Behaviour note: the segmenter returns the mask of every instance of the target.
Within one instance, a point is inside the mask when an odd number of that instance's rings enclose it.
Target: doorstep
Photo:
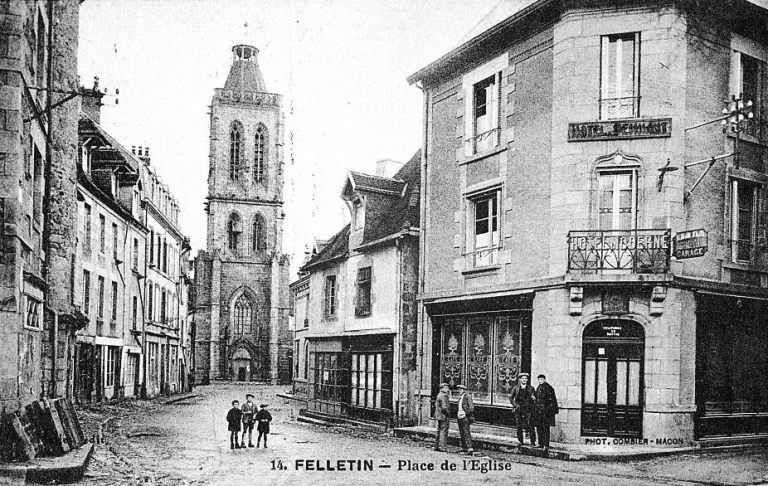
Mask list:
[[[547,453],[540,448],[535,448],[525,444],[521,446],[516,438],[506,435],[482,433],[472,433],[472,442],[475,449],[495,450],[570,461],[610,461],[615,462],[646,459],[701,451],[701,447],[690,447],[668,448],[638,445],[610,445],[572,444],[552,442]],[[394,428],[395,436],[434,441],[436,433],[435,427],[425,426]],[[455,422],[449,430],[448,444],[459,446],[461,441]]]
[[[346,426],[378,432],[386,432],[388,429],[386,424],[356,419],[345,416],[335,415],[312,411],[305,409],[300,409],[297,420],[303,422],[320,424],[330,426]],[[312,419],[312,422],[304,419]]]
[[[2,479],[9,478],[19,483],[69,483],[81,480],[85,472],[94,447],[94,443],[86,443],[79,448],[57,457],[39,457],[26,462],[0,463],[0,484],[4,484]]]

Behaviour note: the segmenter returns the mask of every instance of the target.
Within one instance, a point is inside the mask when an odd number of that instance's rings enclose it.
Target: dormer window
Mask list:
[[[116,197],[118,195],[117,192],[118,185],[117,182],[117,175],[113,173],[110,178],[111,190],[112,195]]]
[[[353,202],[353,221],[355,230],[360,230],[364,228],[365,224],[365,210],[362,198]]]

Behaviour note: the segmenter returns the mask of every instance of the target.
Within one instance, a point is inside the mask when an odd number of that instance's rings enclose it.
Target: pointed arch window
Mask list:
[[[254,219],[253,226],[253,240],[252,238],[253,246],[253,251],[262,251],[266,250],[266,238],[265,225],[264,218],[260,215],[256,215]]]
[[[242,148],[242,130],[239,123],[235,122],[232,126],[230,132],[230,157],[229,178],[232,180],[239,180],[241,172]]]
[[[254,182],[259,183],[263,182],[265,178],[266,153],[268,134],[266,129],[263,125],[259,125],[256,130],[255,139],[254,174]]]
[[[233,319],[233,327],[236,334],[251,333],[252,331],[252,306],[249,298],[244,293],[237,298],[234,306]]]
[[[241,233],[241,223],[240,216],[236,213],[232,213],[229,218],[227,226],[228,240],[228,247],[230,251],[234,253],[238,253]]]

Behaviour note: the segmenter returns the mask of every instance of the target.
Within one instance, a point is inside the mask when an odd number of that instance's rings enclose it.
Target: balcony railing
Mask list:
[[[502,247],[499,245],[494,246],[479,248],[474,251],[466,253],[465,255],[468,259],[468,268],[475,268],[491,266],[498,264],[499,249]]]
[[[570,231],[568,235],[568,271],[586,273],[627,273],[642,274],[665,273],[669,270],[670,252],[670,229],[646,229],[644,230],[616,230]]]
[[[640,96],[630,96],[628,97],[602,98],[599,100],[601,119],[606,120],[624,118],[636,118],[639,112]]]

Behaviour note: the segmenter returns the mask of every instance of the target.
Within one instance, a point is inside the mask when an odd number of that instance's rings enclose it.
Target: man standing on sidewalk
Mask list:
[[[543,448],[545,452],[548,451],[550,440],[550,426],[555,425],[555,416],[559,411],[555,392],[552,386],[546,382],[546,376],[541,373],[538,377],[539,386],[536,391],[535,411],[535,420],[539,441],[539,445]]]
[[[474,407],[472,397],[468,394],[465,386],[461,384],[457,385],[457,387],[460,391],[460,396],[458,400],[458,406],[457,419],[463,452],[469,454],[473,454],[473,448],[470,429],[470,425],[474,419],[473,415],[474,411]]]
[[[440,391],[437,396],[435,403],[435,418],[437,421],[437,429],[435,450],[441,452],[445,452],[447,442],[449,427],[449,414],[450,410],[449,397],[449,385],[446,383],[440,383]]]
[[[528,384],[529,377],[529,373],[521,373],[518,378],[519,383],[512,391],[510,398],[510,403],[512,404],[516,419],[517,435],[518,441],[521,446],[524,443],[523,428],[529,433],[530,441],[532,446],[536,446],[536,434],[533,425],[532,417],[534,410],[535,391],[532,386]]]

